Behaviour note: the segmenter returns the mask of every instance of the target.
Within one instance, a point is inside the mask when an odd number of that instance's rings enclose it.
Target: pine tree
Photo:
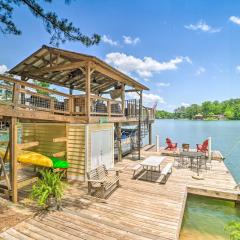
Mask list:
[[[17,26],[13,20],[14,7],[27,7],[34,16],[42,21],[46,30],[50,35],[50,44],[57,46],[61,43],[63,43],[66,41],[78,41],[85,45],[85,46],[89,46],[97,44],[100,42],[101,38],[98,34],[94,34],[91,36],[84,35],[79,28],[74,26],[75,25],[66,18],[60,19],[56,13],[52,11],[47,11],[35,0],[0,0],[0,33],[5,34],[21,35],[21,30]],[[42,0],[49,3],[53,3],[53,0]],[[65,0],[65,4],[69,4],[71,0]]]

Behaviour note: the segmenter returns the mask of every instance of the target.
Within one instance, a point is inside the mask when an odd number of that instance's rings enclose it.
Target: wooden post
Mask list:
[[[159,149],[159,137],[160,136],[156,135],[156,150],[158,153]]]
[[[85,90],[86,94],[86,110],[85,110],[86,112],[87,122],[90,122],[91,106],[91,74],[90,63],[88,62],[86,66],[86,80],[85,78],[86,84]]]
[[[148,129],[149,127],[149,145],[152,145],[152,125],[150,122]]]
[[[25,102],[25,93],[21,93],[21,104],[23,104],[24,106]],[[26,77],[21,76],[21,81],[26,81]],[[25,86],[21,85],[21,89],[25,89]]]
[[[138,158],[140,161],[141,157],[141,130],[142,114],[142,91],[140,91],[139,106],[139,112],[138,127]]]
[[[19,95],[19,85],[15,83],[14,82],[13,89],[13,94],[12,98],[13,108],[14,108],[18,105]]]
[[[74,101],[72,96],[73,94],[73,86],[70,86],[69,93],[70,96],[68,100],[68,109],[71,116],[74,111],[74,107],[73,104],[74,106],[73,101]]]
[[[69,93],[69,95],[73,95],[73,86],[70,86]]]
[[[117,123],[116,125],[117,139],[118,154],[118,161],[122,161],[122,152],[121,137],[121,127],[120,123]]]
[[[107,101],[107,108],[108,118],[112,117],[111,116],[111,102],[109,101]]]
[[[212,145],[211,137],[208,137],[208,160],[211,161]]]
[[[121,94],[122,108],[122,112],[125,117],[125,86],[123,83],[121,86],[121,92],[122,90]]]
[[[16,150],[17,144],[17,118],[13,117],[11,119],[9,133],[10,151],[10,174],[11,182],[12,196],[12,200],[15,204],[18,200],[18,196],[17,181],[17,148]]]

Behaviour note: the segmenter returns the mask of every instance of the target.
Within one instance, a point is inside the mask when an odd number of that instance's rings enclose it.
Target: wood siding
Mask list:
[[[23,143],[32,142],[38,141],[40,145],[27,149],[33,151],[40,153],[44,155],[51,156],[56,153],[66,151],[66,142],[53,142],[54,137],[55,138],[66,137],[66,124],[52,123],[26,123],[22,124],[22,141]]]
[[[70,162],[70,167],[68,170],[68,177],[71,178],[82,180],[84,180],[85,172],[85,133],[86,125],[82,124],[69,124],[68,126],[67,124],[68,141],[67,145],[68,159],[69,164]]]

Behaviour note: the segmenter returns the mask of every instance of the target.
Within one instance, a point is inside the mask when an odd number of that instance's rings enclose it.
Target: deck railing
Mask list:
[[[138,118],[139,116],[139,100],[135,99],[130,99],[132,100],[126,100],[125,103],[125,116],[128,118]],[[148,107],[144,107],[143,105],[141,112],[141,121],[150,120],[150,121],[155,119],[155,109]]]
[[[69,100],[72,96],[53,90],[44,88],[31,83],[26,82],[17,80],[9,77],[0,76],[0,97],[1,95],[0,101],[1,103],[11,105],[15,107],[19,107],[21,108],[42,111],[46,111],[54,113],[66,114],[70,114]]]
[[[49,112],[53,114],[80,116],[86,116],[86,95],[71,95],[59,92],[55,90],[45,88],[28,82],[17,80],[11,77],[0,75],[0,104],[13,106],[13,108],[17,108],[28,109],[32,111],[42,111]],[[90,100],[90,112],[91,116],[121,117],[125,117],[128,119],[137,119],[139,115],[139,101],[135,99],[131,100],[126,100],[123,107],[122,101],[119,101],[101,97],[96,95],[91,95]],[[154,110],[150,108],[146,108],[142,107],[142,119],[147,118],[154,119]]]

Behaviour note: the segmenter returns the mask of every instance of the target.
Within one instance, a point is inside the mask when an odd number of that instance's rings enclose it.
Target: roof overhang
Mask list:
[[[96,57],[78,53],[50,47],[43,45],[42,47],[24,60],[18,64],[9,71],[10,74],[21,76],[23,80],[33,79],[61,86],[78,90],[85,91],[85,73],[87,64],[90,64],[92,74],[91,75],[91,93],[100,93],[105,91],[120,83],[138,90],[149,90],[148,88],[130,77],[114,68]]]

